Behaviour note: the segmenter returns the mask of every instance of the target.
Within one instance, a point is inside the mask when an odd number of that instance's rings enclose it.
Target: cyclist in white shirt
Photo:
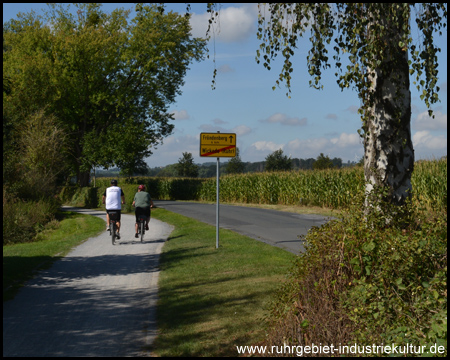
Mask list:
[[[102,198],[102,202],[106,205],[106,218],[107,226],[106,231],[109,231],[110,229],[109,211],[118,211],[117,232],[117,238],[120,239],[120,226],[121,208],[121,204],[125,204],[125,199],[123,190],[117,186],[117,180],[111,180],[111,187],[108,187],[105,191]]]

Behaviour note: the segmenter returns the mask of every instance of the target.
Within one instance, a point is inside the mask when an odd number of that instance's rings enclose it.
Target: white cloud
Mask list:
[[[252,131],[250,127],[244,125],[240,125],[232,129],[232,132],[236,133],[237,136],[243,136],[248,134]]]
[[[295,139],[287,143],[284,149],[285,153],[290,155],[294,158],[317,158],[321,152],[333,158],[336,157],[346,160],[353,160],[357,157],[359,159],[363,154],[363,147],[360,141],[358,134],[351,134],[343,133],[338,137],[329,139],[324,137],[308,139]]]
[[[263,120],[260,120],[260,122],[267,123],[279,123],[283,125],[294,126],[305,126],[307,123],[307,118],[303,118],[301,119],[297,117],[291,117],[291,118],[284,114],[279,113],[275,113],[268,118]]]
[[[444,135],[437,136],[433,136],[429,131],[423,130],[425,131],[419,131],[414,134],[412,139],[414,148],[418,150],[424,149],[425,150],[440,150],[443,151],[444,149],[446,154],[447,144],[447,139]]]
[[[361,143],[361,139],[359,135],[357,134],[351,134],[343,133],[337,138],[331,138],[330,142],[335,145],[342,148],[345,147],[358,145]]]
[[[186,110],[182,110],[180,111],[174,110],[173,112],[175,121],[176,120],[186,120],[190,118],[190,117]]]
[[[279,144],[269,141],[259,141],[254,143],[243,151],[242,156],[243,161],[264,161],[265,157],[277,150],[282,149],[284,154],[293,158],[317,158],[321,152],[333,158],[338,157],[345,161],[350,160],[359,160],[363,154],[363,147],[359,140],[359,136],[357,135],[343,133],[339,137],[332,139],[325,138],[299,139],[295,139],[284,144]]]
[[[280,149],[281,148],[282,149],[284,145],[282,144],[275,144],[274,142],[270,141],[259,141],[252,144],[251,147],[255,148],[258,151],[269,151],[273,152]]]
[[[264,161],[267,156],[275,151],[283,148],[284,144],[277,144],[271,141],[257,141],[248,147],[243,149],[240,147],[241,151],[240,156],[241,154],[241,159],[245,162],[249,161],[250,162],[255,162]]]
[[[219,125],[226,124],[227,122],[222,120],[218,118],[215,118],[213,121],[214,124]]]
[[[313,139],[308,139],[304,140],[296,139],[289,142],[286,146],[286,151],[292,154],[292,157],[303,158],[316,157],[322,152],[326,153],[330,146],[330,140],[323,138],[317,138]]]
[[[246,40],[256,32],[255,25],[257,18],[252,6],[243,6],[238,8],[234,7],[229,7],[224,9],[220,9],[219,13],[219,17],[217,21],[214,25],[215,40],[228,43],[233,42],[237,42]],[[205,37],[210,17],[210,13],[205,13],[201,14],[192,14],[191,18],[192,34],[195,37]],[[211,38],[213,38],[213,34],[211,31]]]
[[[203,132],[218,132],[216,131],[224,132],[228,132],[228,130],[220,126],[216,125],[207,124],[203,124],[199,126],[199,129]]]
[[[234,72],[236,71],[227,64],[226,64],[221,66],[216,70],[220,73],[227,73]]]
[[[424,130],[447,130],[447,114],[443,114],[442,112],[438,111],[434,111],[433,113],[435,117],[434,119],[428,115],[428,110],[417,115],[417,119],[413,122],[412,127],[417,130],[423,131]]]
[[[359,109],[359,107],[357,106],[351,105],[353,106],[350,106],[346,109],[344,110],[347,111],[353,114],[357,114]]]

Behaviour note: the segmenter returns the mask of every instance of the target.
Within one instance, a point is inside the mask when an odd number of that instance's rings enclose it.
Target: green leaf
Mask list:
[[[376,246],[374,242],[372,241],[363,245],[363,250],[367,252],[370,252],[375,249],[375,245]]]

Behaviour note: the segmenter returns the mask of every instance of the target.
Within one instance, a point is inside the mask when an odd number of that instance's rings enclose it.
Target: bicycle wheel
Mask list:
[[[110,226],[111,232],[112,245],[115,245],[116,231],[116,223],[113,221],[112,221]]]
[[[140,223],[140,238],[141,242],[143,242],[144,232],[145,228],[144,230],[144,223],[142,220]]]

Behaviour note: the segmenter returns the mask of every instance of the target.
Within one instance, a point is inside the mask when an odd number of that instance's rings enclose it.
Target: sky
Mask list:
[[[317,90],[309,86],[310,77],[307,70],[306,58],[310,45],[307,35],[299,43],[292,61],[294,68],[290,98],[286,96],[285,85],[273,89],[283,62],[282,56],[278,56],[269,71],[255,61],[256,53],[261,41],[256,38],[258,12],[257,4],[223,4],[220,10],[220,23],[216,25],[214,35],[208,44],[209,59],[192,63],[186,75],[182,93],[170,107],[170,112],[174,114],[174,132],[163,140],[163,144],[153,149],[153,155],[145,160],[149,167],[160,167],[178,162],[184,152],[192,153],[195,163],[216,162],[216,158],[206,158],[199,155],[200,133],[235,133],[242,162],[264,161],[266,156],[281,148],[284,154],[293,158],[316,158],[322,153],[332,158],[341,158],[344,162],[361,160],[364,152],[363,145],[357,131],[361,128],[361,120],[357,110],[361,106],[355,90],[347,89],[342,92],[336,82],[334,65],[323,73],[324,90]],[[442,36],[436,36],[436,42],[443,50],[438,54],[439,72],[440,102],[433,105],[434,119],[428,117],[428,110],[417,89],[411,84],[412,111],[411,128],[416,160],[439,158],[447,154],[447,31],[445,27]],[[205,37],[209,17],[205,4],[191,4],[192,36]],[[3,22],[16,18],[17,12],[28,12],[32,10],[39,14],[48,7],[43,3],[3,3]],[[119,7],[134,10],[134,4],[105,4],[102,11],[109,12]],[[166,9],[184,13],[186,4],[166,4]],[[217,72],[215,90],[211,89],[214,67],[213,58]],[[222,163],[229,158],[221,158]]]

